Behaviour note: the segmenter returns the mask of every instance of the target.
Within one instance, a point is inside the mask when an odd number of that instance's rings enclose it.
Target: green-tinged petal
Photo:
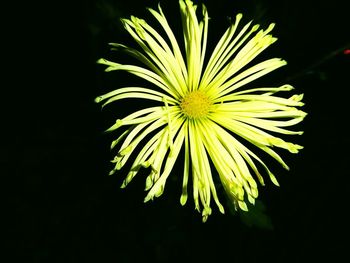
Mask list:
[[[102,59],[98,60],[98,63],[110,66],[104,70],[108,72],[116,70],[123,70],[135,75],[148,81],[152,83],[170,95],[175,98],[179,98],[179,95],[171,89],[169,87],[162,77],[158,75],[152,71],[149,70],[138,66],[130,65],[124,65],[113,62],[111,62],[105,59]]]
[[[149,48],[147,48],[144,44],[140,44],[145,48],[145,53],[148,54],[151,59],[151,60],[139,51],[135,49],[126,46],[118,43],[108,43],[113,47],[110,49],[115,50],[120,50],[126,53],[140,61],[150,69],[159,75],[166,81],[167,81],[166,75],[164,75],[165,69],[159,59],[153,54]],[[142,40],[140,39],[136,36],[137,37],[140,42]]]
[[[124,188],[132,179],[138,172],[141,167],[146,167],[146,168],[150,165],[147,163],[146,165],[146,160],[152,153],[157,146],[157,143],[159,143],[159,139],[163,133],[163,130],[161,130],[152,137],[146,144],[139,153],[135,159],[127,176],[123,183],[122,188]]]
[[[234,77],[229,80],[225,83],[223,82],[231,77],[235,73],[227,74],[222,77],[222,80],[217,80],[220,82],[213,85],[216,89],[209,90],[208,93],[212,96],[215,101],[217,100],[221,102],[220,98],[229,93],[256,79],[261,77],[282,66],[286,65],[286,62],[278,58],[267,60],[256,65],[246,70]],[[237,67],[237,71],[239,70]]]
[[[186,84],[181,71],[181,68],[168,45],[162,37],[150,26],[143,20],[133,17],[132,16],[134,24],[137,28],[137,32],[142,39],[147,45],[161,64],[162,72],[164,73],[164,77],[167,81],[168,85],[172,86],[172,89],[178,93],[183,96],[185,92],[185,89],[181,89],[186,86]],[[156,64],[159,65],[159,63]]]
[[[116,140],[112,141],[111,146],[110,148],[112,149],[123,139],[130,133],[131,129],[128,129],[122,133]]]
[[[264,101],[287,106],[302,106],[305,104],[300,101],[296,101],[294,98],[287,99],[279,97],[266,95],[238,95],[232,94],[231,96],[227,96],[224,98],[220,98],[220,102],[224,100],[227,101]],[[229,99],[226,98],[229,97]]]
[[[288,84],[285,84],[279,87],[265,87],[249,89],[241,90],[243,91],[234,92],[233,95],[239,95],[248,93],[263,92],[268,92],[263,94],[264,95],[271,95],[277,92],[284,91],[290,91],[294,89],[294,87]]]
[[[124,118],[120,120],[120,119],[116,120],[116,123],[112,126],[105,131],[107,132],[113,131],[115,130],[122,126],[135,124],[151,122],[156,120],[159,119],[164,116],[164,112],[161,109],[161,107],[157,107],[153,108],[149,108],[135,112],[135,113],[131,114]],[[140,115],[145,115],[143,114],[147,114],[146,116],[142,116]],[[147,115],[148,112],[152,112],[148,114]]]
[[[219,124],[245,139],[261,149],[266,152],[270,155],[280,163],[281,163],[284,168],[288,170],[289,168],[284,162],[278,154],[268,147],[275,146],[285,148],[292,152],[296,150],[300,149],[300,146],[288,143],[282,141],[278,141],[278,145],[272,138],[274,137],[260,130],[246,124],[238,122],[234,120],[230,119],[216,118],[212,119]]]
[[[193,191],[193,196],[195,204],[195,207],[198,212],[200,212],[199,198],[199,177],[198,175],[200,171],[198,164],[199,163],[198,158],[199,158],[198,151],[197,141],[195,140],[195,136],[194,125],[192,121],[188,121],[189,128],[188,126],[189,139],[190,147],[189,146],[190,151],[192,171]]]
[[[121,149],[118,154],[122,156],[122,158],[118,164],[121,168],[124,165],[135,149],[138,144],[149,134],[151,133],[165,124],[164,118],[156,121],[151,124],[145,129],[141,131],[144,127],[146,127],[147,123],[143,124],[139,124],[140,128],[136,130],[136,127],[133,131],[133,132],[128,135],[120,149]],[[139,131],[140,129],[140,134],[139,135]]]
[[[188,126],[188,122],[185,122],[184,125],[184,139],[185,149],[184,168],[183,176],[182,193],[180,199],[180,201],[181,205],[185,205],[187,201],[188,196],[188,192],[187,190],[189,174],[190,166],[189,147],[189,143]]]
[[[199,130],[203,133],[202,136],[205,147],[213,162],[215,167],[219,173],[220,179],[229,197],[236,206],[237,202],[244,199],[244,191],[242,187],[243,184],[239,169],[238,169],[237,165],[229,153],[223,146],[216,137],[216,136],[209,132],[206,132],[207,130],[205,126],[201,126],[203,127]]]
[[[215,146],[219,145],[223,147],[229,154],[232,161],[230,167],[234,173],[235,177],[240,181],[247,193],[257,198],[257,185],[255,181],[252,177],[248,168],[244,160],[241,155],[236,148],[229,144],[230,140],[228,140],[228,133],[222,129],[216,124],[209,121],[203,121],[202,123],[205,130],[211,129],[211,133],[215,133],[215,138],[216,136],[218,140],[216,143],[214,138],[212,142],[215,142]],[[207,136],[210,136],[207,132],[203,133]]]
[[[279,123],[283,123],[283,125],[287,125],[285,123],[281,121],[277,121],[267,120],[257,118],[245,117],[232,116],[232,118],[241,122],[243,122],[247,124],[254,125],[255,127],[262,128],[262,129],[278,133],[292,135],[301,135],[304,133],[301,131],[292,131],[280,128],[277,126]],[[302,121],[304,119],[302,118],[296,118],[289,121],[290,125],[293,125]]]
[[[104,100],[109,99],[103,105],[103,106],[120,99],[127,98],[134,98],[136,97],[132,95],[134,94],[138,94],[137,98],[153,99],[154,100],[160,101],[164,100],[165,97],[169,104],[173,105],[177,104],[177,101],[171,97],[166,95],[165,94],[148,88],[136,87],[127,87],[123,88],[120,88],[116,90],[110,92],[103,95],[98,96],[95,100],[96,104]],[[123,95],[122,97],[120,96]]]
[[[172,48],[173,52],[174,55],[179,67],[180,67],[182,74],[185,80],[187,80],[187,69],[178,44],[176,39],[164,15],[160,6],[159,4],[159,13],[152,9],[148,9],[152,14],[158,21],[163,28],[165,32],[171,43]]]
[[[172,155],[167,158],[165,165],[164,170],[157,181],[155,183],[148,193],[144,200],[144,202],[146,202],[153,199],[154,197],[158,197],[163,193],[166,181],[173,167],[181,148],[184,140],[184,130],[183,126],[182,126],[174,142],[174,146]]]
[[[226,32],[217,45],[210,60],[209,59],[208,65],[202,79],[201,88],[208,89],[212,86],[208,85],[220,71],[220,74],[227,71],[223,68],[227,63],[229,59],[232,59],[233,54],[238,50],[249,37],[250,35],[258,29],[259,25],[253,26],[249,32],[245,34],[247,30],[250,26],[251,22],[244,26],[237,36],[232,40],[234,36],[235,32],[242,17],[242,14],[237,14],[235,22]]]
[[[211,92],[216,92],[212,89],[215,89],[223,85],[225,81],[226,81],[230,78],[241,69],[247,65],[251,61],[265,49],[277,40],[270,35],[265,34],[261,30],[257,35],[250,40],[241,50],[239,50],[237,54],[215,77],[211,82],[206,89]],[[244,42],[246,38],[244,38],[238,45],[237,49]],[[256,25],[250,33],[251,33],[257,29]],[[234,84],[229,81],[228,86]],[[235,48],[232,52],[236,52]],[[224,90],[226,87],[224,84]]]
[[[214,199],[214,200],[218,207],[221,213],[224,213],[224,209],[219,200],[217,195],[215,186],[213,180],[210,166],[208,157],[205,148],[202,137],[204,133],[201,129],[201,125],[194,123],[193,128],[195,131],[195,138],[196,142],[195,142],[198,151],[197,155],[199,156],[198,161],[199,173],[197,174],[199,178],[199,187],[200,185],[199,191],[203,207],[203,214],[205,209],[206,210],[209,211],[210,205],[210,198],[212,194]],[[205,216],[203,215],[203,221]]]
[[[274,159],[288,170],[289,168],[276,150],[281,148],[293,153],[298,153],[303,147],[286,140],[287,135],[301,135],[303,131],[295,131],[290,127],[300,123],[307,114],[299,108],[303,106],[303,94],[296,94],[289,96],[275,96],[279,92],[288,92],[294,89],[289,83],[276,87],[270,86],[244,86],[249,83],[285,65],[286,61],[280,58],[265,59],[252,65],[252,61],[278,39],[270,34],[276,24],[270,24],[267,29],[261,29],[252,21],[241,26],[242,14],[238,14],[215,46],[212,54],[207,55],[209,14],[204,4],[201,9],[190,0],[179,0],[182,29],[183,43],[178,43],[159,4],[158,10],[148,9],[158,24],[159,31],[145,20],[132,16],[128,19],[121,20],[125,29],[139,46],[137,50],[121,44],[111,43],[112,50],[119,50],[134,58],[139,64],[122,64],[101,58],[97,62],[106,66],[106,71],[123,71],[139,77],[145,81],[146,85],[131,85],[113,90],[96,98],[94,102],[103,103],[101,107],[127,99],[147,100],[155,106],[136,110],[125,116],[120,116],[107,132],[123,129],[111,144],[111,150],[116,148],[117,153],[112,162],[114,166],[109,174],[113,174],[127,165],[134,154],[130,169],[121,186],[125,188],[143,167],[150,173],[145,177],[146,202],[162,195],[164,191],[166,182],[182,149],[184,152],[183,173],[174,175],[182,177],[181,205],[185,205],[189,196],[188,188],[192,182],[192,192],[195,209],[202,214],[202,221],[206,222],[212,213],[211,202],[213,200],[221,213],[226,212],[219,200],[217,189],[223,189],[235,210],[253,211],[259,194],[258,184],[265,185],[264,178],[268,176],[273,184],[279,186],[277,179],[269,169],[266,162],[249,149],[252,145],[266,154],[266,158]]]
[[[169,66],[176,67],[177,60],[169,64],[169,59],[172,60],[171,53],[165,54],[161,51],[159,51],[159,47],[157,43],[151,40],[153,39],[149,35],[147,36],[145,31],[142,27],[142,24],[147,25],[143,20],[132,17],[132,20],[124,19],[122,21],[126,29],[140,46],[147,55],[151,58],[152,62],[146,58],[146,61],[143,56],[136,54],[137,58],[147,65],[159,75],[169,86],[173,92],[178,92],[176,85],[170,80],[174,80],[174,76],[172,70],[169,71]],[[146,39],[152,42],[151,47],[147,46]],[[162,52],[161,56],[159,52]],[[155,54],[155,50],[157,54]]]

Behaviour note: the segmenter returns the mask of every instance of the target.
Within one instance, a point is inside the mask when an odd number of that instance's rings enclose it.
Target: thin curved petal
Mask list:
[[[126,99],[147,99],[164,105],[138,110],[116,121],[107,131],[112,132],[122,127],[126,129],[111,144],[112,149],[120,148],[112,162],[115,166],[109,174],[112,174],[126,165],[132,155],[136,155],[121,187],[126,187],[142,168],[150,168],[150,174],[146,177],[145,188],[148,192],[144,200],[146,202],[163,194],[166,182],[182,149],[184,153],[184,167],[182,181],[181,205],[186,205],[189,196],[188,188],[191,181],[195,209],[202,214],[203,223],[212,213],[211,203],[212,199],[221,213],[225,212],[224,207],[220,202],[216,187],[219,182],[236,209],[248,210],[247,202],[253,205],[258,197],[258,187],[265,185],[264,174],[268,176],[273,184],[280,185],[264,161],[240,141],[246,141],[268,154],[285,168],[290,169],[275,149],[283,149],[296,154],[304,147],[287,141],[279,136],[302,135],[303,131],[295,131],[289,128],[305,119],[306,113],[299,109],[303,104],[303,94],[297,94],[289,97],[275,96],[279,92],[288,92],[294,89],[291,85],[285,84],[278,87],[266,86],[256,88],[246,87],[249,83],[287,64],[282,58],[271,58],[255,64],[251,64],[263,51],[278,39],[270,34],[276,24],[270,24],[268,28],[258,30],[260,26],[251,22],[241,26],[242,14],[238,14],[235,19],[217,43],[206,64],[209,16],[206,7],[202,5],[202,16],[197,18],[198,6],[189,0],[179,0],[185,52],[181,52],[180,46],[161,8],[149,10],[162,28],[161,33],[144,20],[133,16],[129,19],[121,19],[125,28],[142,50],[138,50],[116,43],[111,43],[112,50],[122,50],[142,63],[145,67],[133,65],[124,65],[101,58],[98,63],[106,65],[106,71],[121,70],[135,75],[147,81],[148,85],[144,87],[130,85],[107,93],[96,98],[95,102],[104,102],[103,106]],[[262,167],[262,174],[257,167]]]

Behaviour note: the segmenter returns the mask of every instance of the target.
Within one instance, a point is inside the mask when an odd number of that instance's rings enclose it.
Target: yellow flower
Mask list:
[[[238,14],[215,47],[207,63],[204,63],[206,51],[208,30],[208,13],[206,7],[202,5],[202,14],[200,22],[196,14],[197,6],[188,0],[179,0],[182,21],[185,53],[184,55],[160,7],[158,11],[148,9],[163,28],[167,38],[166,40],[144,20],[134,17],[122,20],[124,27],[141,47],[141,51],[118,44],[111,44],[114,49],[123,50],[143,63],[145,67],[120,64],[103,59],[97,62],[108,66],[106,71],[124,70],[148,81],[148,85],[144,87],[123,87],[96,98],[96,102],[105,101],[104,105],[123,99],[139,98],[158,102],[158,106],[142,109],[116,121],[107,131],[113,131],[123,126],[130,127],[112,143],[112,148],[120,144],[120,149],[113,161],[115,166],[111,174],[123,167],[138,145],[143,146],[134,160],[131,168],[122,185],[123,188],[133,179],[141,167],[151,167],[151,171],[146,180],[146,189],[148,193],[144,200],[146,202],[160,196],[164,190],[165,184],[181,151],[184,150],[184,163],[182,193],[180,201],[183,206],[187,201],[189,176],[192,178],[192,191],[196,210],[201,211],[204,223],[211,212],[211,197],[222,214],[225,210],[218,198],[210,164],[213,164],[226,193],[237,209],[247,210],[246,202],[253,204],[258,195],[257,181],[264,186],[264,180],[257,168],[257,162],[264,170],[274,184],[278,185],[277,180],[262,160],[239,141],[243,139],[259,148],[278,161],[284,168],[290,169],[272,147],[283,148],[295,154],[303,147],[286,141],[272,134],[303,134],[299,131],[291,131],[284,128],[302,122],[306,113],[296,108],[303,105],[301,95],[294,95],[289,98],[274,96],[277,92],[293,90],[292,86],[286,84],[279,87],[242,88],[248,83],[286,64],[284,60],[277,58],[265,60],[253,66],[247,67],[250,62],[276,40],[270,33],[274,26],[272,23],[266,30],[258,30],[259,25],[246,24],[238,30],[243,14]]]

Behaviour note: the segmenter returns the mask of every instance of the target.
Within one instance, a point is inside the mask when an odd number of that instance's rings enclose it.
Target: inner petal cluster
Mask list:
[[[182,100],[180,104],[182,111],[187,117],[192,118],[201,118],[206,116],[209,112],[210,107],[212,104],[211,100],[208,97],[204,92],[197,90],[198,91],[193,91],[187,94]]]

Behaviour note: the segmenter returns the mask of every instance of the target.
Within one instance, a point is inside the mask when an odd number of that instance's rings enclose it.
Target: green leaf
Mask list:
[[[239,211],[239,215],[242,222],[246,225],[250,227],[256,227],[262,229],[269,230],[273,230],[274,228],[271,219],[265,212],[266,209],[264,204],[259,200],[256,200],[255,205],[249,204],[247,201],[248,210],[247,212],[243,211]]]

